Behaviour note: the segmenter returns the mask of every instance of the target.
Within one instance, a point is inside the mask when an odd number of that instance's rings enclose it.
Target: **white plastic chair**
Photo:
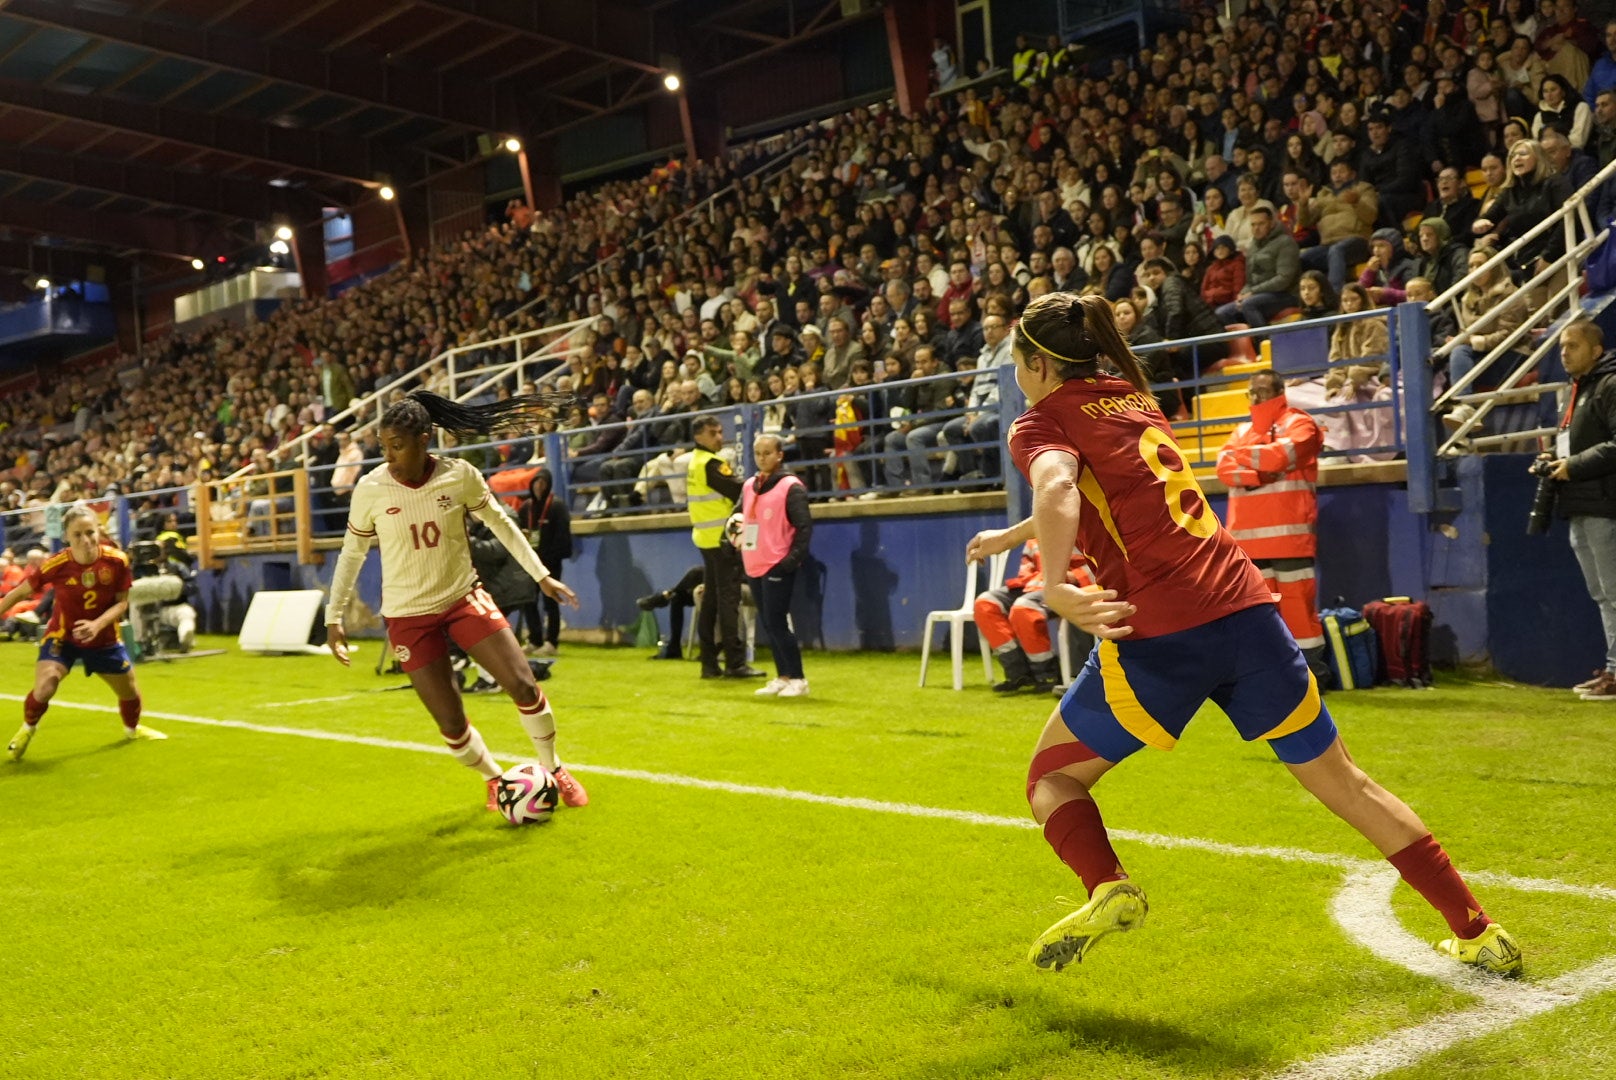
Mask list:
[[[1077,672],[1087,660],[1087,653],[1075,660],[1072,655],[1072,637],[1077,632],[1073,626],[1065,620],[1057,617],[1058,627],[1058,651],[1062,680],[1061,689],[1071,686]]]
[[[924,627],[919,686],[924,688],[928,667],[934,626],[939,623],[948,623],[952,660],[953,690],[963,690],[963,652],[965,623],[974,624],[974,601],[977,595],[978,567],[968,563],[964,597],[960,608],[949,610],[935,610],[928,613]],[[1002,583],[1009,556],[1007,551],[989,557],[987,564],[987,586],[990,590]],[[987,641],[979,632],[978,636],[986,680],[990,685],[993,681],[992,659]]]

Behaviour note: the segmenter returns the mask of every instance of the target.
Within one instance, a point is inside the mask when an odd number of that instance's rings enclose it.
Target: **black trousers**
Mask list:
[[[697,631],[700,644],[700,659],[704,670],[710,671],[719,669],[719,648],[723,650],[725,668],[736,670],[746,666],[745,648],[739,633],[739,609],[744,571],[740,553],[730,544],[721,542],[717,547],[700,549],[703,560],[703,596],[698,615]]]
[[[557,646],[560,624],[560,603],[539,590],[535,599],[520,608],[524,630],[529,646],[535,647],[545,642]],[[558,581],[562,580],[559,574],[552,568],[552,575]]]
[[[804,677],[800,646],[788,622],[797,571],[792,570],[781,573],[772,571],[760,577],[751,578],[750,582],[766,638],[773,654],[777,676],[784,679],[800,679]]]
[[[673,655],[682,655],[685,612],[685,608],[695,606],[695,589],[702,584],[705,577],[705,566],[696,566],[686,573],[682,579],[672,588],[668,609],[669,633],[666,639]]]

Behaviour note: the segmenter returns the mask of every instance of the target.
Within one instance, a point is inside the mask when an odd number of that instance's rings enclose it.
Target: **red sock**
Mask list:
[[[1453,932],[1461,939],[1472,939],[1480,935],[1491,922],[1482,910],[1444,850],[1428,833],[1407,847],[1389,856],[1388,860],[1406,882],[1424,897],[1445,919]]]
[[[1100,883],[1127,878],[1110,843],[1097,806],[1092,800],[1079,798],[1066,802],[1057,808],[1044,825],[1044,836],[1061,860],[1079,876],[1090,895]]]
[[[129,699],[119,699],[119,710],[123,723],[126,728],[132,729],[138,726],[140,720],[142,703],[140,696]]]
[[[41,703],[35,697],[31,691],[25,697],[23,708],[25,720],[29,725],[36,725],[47,711],[49,706],[48,702]]]

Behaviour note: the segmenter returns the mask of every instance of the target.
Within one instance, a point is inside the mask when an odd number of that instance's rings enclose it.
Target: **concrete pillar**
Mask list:
[[[562,202],[562,186],[554,139],[546,139],[531,143],[524,139],[524,148],[520,157],[524,187],[530,206],[540,213],[558,208]]]
[[[710,86],[699,81],[686,82],[678,94],[680,121],[688,158],[691,162],[715,160],[723,153],[725,140],[723,124],[719,114],[716,91]]]
[[[904,116],[911,117],[924,108],[929,95],[930,55],[935,35],[953,39],[952,4],[942,4],[934,0],[888,0],[883,12],[899,110]],[[950,17],[943,19],[945,7]]]
[[[297,271],[301,278],[304,299],[325,299],[329,283],[327,272],[323,222],[315,222],[296,226],[291,244]]]

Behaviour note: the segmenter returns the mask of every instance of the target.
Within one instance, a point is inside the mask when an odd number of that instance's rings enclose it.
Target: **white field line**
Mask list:
[[[262,709],[272,709],[298,707],[308,705],[340,702],[350,700],[359,695],[353,694],[317,697],[290,701],[263,703],[252,707]]]
[[[1462,990],[1480,999],[1479,1005],[1285,1068],[1272,1080],[1360,1080],[1402,1069],[1446,1048],[1616,988],[1616,957],[1608,957],[1586,967],[1537,984],[1508,983],[1453,964],[1406,930],[1391,911],[1390,895],[1400,876],[1382,862],[1288,847],[1235,845],[1206,839],[1113,829],[1112,836],[1150,846],[1327,866],[1346,872],[1346,881],[1331,905],[1331,916],[1349,936],[1379,959]],[[739,784],[643,770],[568,764],[579,771],[645,782],[978,825],[1028,829],[1036,827],[1030,819],[854,797],[832,796],[779,787]],[[448,754],[445,746],[310,729],[259,724],[148,710],[145,717],[205,726],[434,754]],[[1523,891],[1574,895],[1593,899],[1616,900],[1616,888],[1481,871],[1468,873],[1467,878]],[[114,714],[115,706],[53,700],[54,706]],[[0,693],[0,700],[23,701],[19,696]]]
[[[1400,878],[1396,871],[1387,867],[1352,872],[1332,902],[1331,915],[1350,937],[1380,959],[1465,991],[1481,1000],[1476,1006],[1438,1017],[1361,1044],[1295,1064],[1279,1073],[1274,1080],[1351,1080],[1400,1070],[1443,1050],[1505,1028],[1520,1021],[1616,988],[1616,956],[1537,984],[1510,983],[1446,960],[1404,928],[1390,908],[1390,897]]]
[[[911,817],[955,821],[965,824],[1035,830],[1037,824],[1029,817],[984,814],[979,812],[856,797],[828,795],[775,786],[749,785],[653,771],[590,765],[567,761],[568,769],[662,785],[756,796]],[[1240,845],[1202,838],[1173,836],[1135,830],[1115,828],[1107,830],[1115,838],[1163,849],[1193,850],[1235,857],[1264,858],[1329,867],[1349,872],[1385,869],[1385,862],[1291,847]],[[433,754],[449,753],[441,743],[423,743],[307,728],[270,725],[144,709],[143,718],[174,721],[189,724]],[[1528,892],[1556,893],[1616,901],[1616,888],[1480,871],[1465,871],[1466,878]],[[52,700],[52,706],[112,714],[118,710],[112,705]],[[0,700],[22,702],[22,696],[0,693]]]

